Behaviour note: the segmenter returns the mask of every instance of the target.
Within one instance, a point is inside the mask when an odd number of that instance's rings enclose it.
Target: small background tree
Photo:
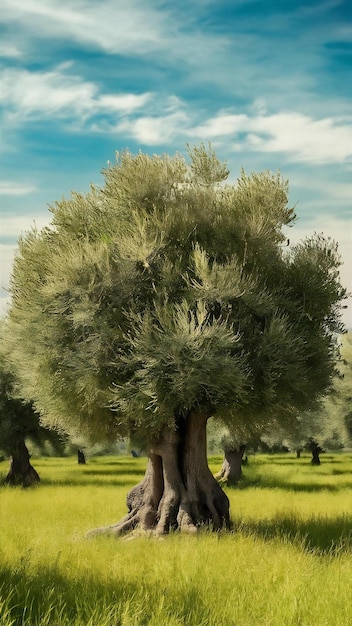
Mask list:
[[[245,424],[241,428],[237,427],[237,431],[233,432],[223,424],[218,424],[216,419],[212,418],[208,424],[208,436],[213,448],[223,452],[224,456],[223,465],[215,477],[221,484],[225,483],[230,486],[237,484],[242,477],[242,465],[248,461],[247,453],[249,449],[256,449],[260,443],[260,436],[263,430],[263,425],[257,432],[253,427],[250,431]]]
[[[5,480],[10,485],[20,484],[26,487],[40,481],[39,475],[30,462],[30,454],[27,447],[29,441],[35,445],[37,449],[41,450],[50,448],[53,453],[63,454],[64,443],[55,430],[51,432],[40,425],[40,418],[30,402],[23,401],[15,395],[16,383],[15,375],[9,369],[4,356],[0,353],[0,449],[6,456],[10,456],[10,468]]]
[[[352,394],[352,334],[349,332],[340,336],[341,350],[340,358],[337,363],[336,375],[329,393],[326,397],[322,397],[321,402],[315,411],[308,411],[300,413],[295,420],[291,423],[289,428],[278,425],[262,436],[263,442],[271,449],[278,447],[284,447],[289,450],[298,451],[309,450],[312,454],[312,465],[320,464],[320,451],[325,450],[336,450],[350,447],[352,432],[350,425]]]

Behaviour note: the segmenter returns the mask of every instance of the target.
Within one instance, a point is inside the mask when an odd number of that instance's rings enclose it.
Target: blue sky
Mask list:
[[[102,183],[101,170],[124,148],[152,153],[186,151],[186,145],[211,141],[221,159],[226,160],[234,181],[243,166],[247,172],[279,169],[290,182],[290,203],[295,205],[299,220],[289,234],[293,242],[317,230],[338,240],[344,264],[341,271],[342,283],[352,292],[352,6],[350,0],[199,0],[98,0],[0,0],[0,108],[1,112],[0,223],[1,286],[0,313],[7,309],[9,274],[18,236],[35,222],[39,228],[51,220],[48,205],[73,191],[88,191],[90,183]],[[345,314],[346,324],[352,328],[351,304]]]

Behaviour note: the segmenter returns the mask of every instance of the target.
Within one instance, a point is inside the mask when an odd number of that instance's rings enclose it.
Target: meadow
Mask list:
[[[227,488],[234,525],[233,532],[212,533],[201,531],[195,536],[183,536],[176,532],[162,539],[143,536],[85,538],[85,533],[93,528],[118,521],[126,512],[125,498],[128,490],[143,477],[146,459],[125,457],[88,457],[86,466],[78,466],[76,458],[44,458],[31,460],[41,477],[41,485],[31,489],[0,487],[0,626],[326,626],[351,626],[352,619],[352,453],[323,454],[321,467],[311,466],[309,454],[297,459],[291,454],[250,456],[241,482],[237,488]],[[219,455],[209,459],[212,472],[219,470],[222,460]],[[0,479],[6,475],[8,463],[0,464]]]

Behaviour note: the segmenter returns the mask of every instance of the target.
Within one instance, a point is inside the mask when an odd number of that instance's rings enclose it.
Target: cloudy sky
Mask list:
[[[290,182],[290,203],[295,205],[299,220],[289,234],[292,242],[317,230],[338,240],[344,264],[341,271],[343,285],[352,290],[352,10],[350,0],[177,0],[0,0],[0,100],[2,136],[0,176],[1,312],[5,311],[11,264],[18,236],[35,222],[39,228],[50,221],[49,205],[74,190],[88,192],[90,183],[102,183],[101,170],[114,159],[116,150],[185,153],[186,143],[212,142],[220,158],[227,161],[233,181],[243,167],[247,172],[279,169]],[[352,328],[352,306],[345,313],[346,324]]]

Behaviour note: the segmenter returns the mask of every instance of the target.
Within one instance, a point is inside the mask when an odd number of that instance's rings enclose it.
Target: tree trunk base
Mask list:
[[[16,486],[20,485],[24,487],[28,487],[40,483],[40,478],[37,472],[31,464],[30,461],[30,455],[24,441],[19,441],[10,460],[10,469],[5,479],[5,483],[12,486]]]
[[[245,450],[245,445],[241,445],[238,449],[224,450],[224,459],[223,464],[219,472],[214,476],[221,484],[225,484],[225,483],[229,486],[237,485],[242,477],[242,467],[243,457]]]
[[[89,537],[105,534],[118,536],[124,533],[136,530],[161,536],[176,530],[186,533],[196,534],[201,527],[216,530],[230,527],[228,498],[209,470],[206,457],[206,416],[196,413],[188,418],[183,435],[170,433],[151,449],[144,479],[130,491],[127,497],[128,513],[121,521],[113,525],[96,529],[88,533]]]

